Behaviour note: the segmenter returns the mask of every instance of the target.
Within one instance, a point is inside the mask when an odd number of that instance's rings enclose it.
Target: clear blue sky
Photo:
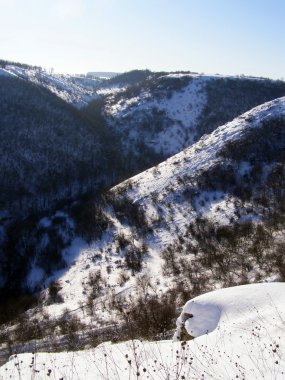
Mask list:
[[[156,70],[189,70],[208,73],[237,74],[248,74],[276,78],[285,77],[285,0],[0,0],[0,58],[20,61],[54,69],[59,72],[115,71],[122,72],[137,68]]]

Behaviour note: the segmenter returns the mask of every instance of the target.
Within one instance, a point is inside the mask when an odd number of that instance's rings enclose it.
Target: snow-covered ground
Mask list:
[[[194,316],[187,320],[185,326],[190,334],[198,337],[193,340],[180,342],[166,341],[151,342],[141,341],[130,341],[117,344],[105,343],[93,349],[75,352],[48,353],[33,353],[17,355],[13,355],[8,362],[0,368],[1,379],[33,379],[96,380],[104,379],[108,380],[131,379],[198,379],[245,379],[249,380],[264,379],[285,379],[285,351],[283,342],[285,330],[285,283],[262,283],[222,289],[202,295],[186,303],[183,311]],[[181,317],[177,321],[180,326]]]

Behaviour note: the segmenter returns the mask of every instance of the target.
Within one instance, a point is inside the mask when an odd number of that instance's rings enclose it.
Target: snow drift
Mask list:
[[[182,313],[192,313],[193,317],[186,324],[186,328],[189,333],[200,337],[188,342],[173,342],[169,341],[151,342],[131,341],[117,344],[105,343],[94,349],[76,352],[24,354],[12,356],[9,362],[0,369],[0,379],[26,379],[31,378],[40,379],[55,378],[86,380],[91,379],[175,379],[234,379],[238,378],[253,379],[284,379],[285,367],[283,340],[285,328],[285,283],[262,283],[217,290],[195,298],[184,305]],[[180,326],[181,315],[178,320],[178,330]]]

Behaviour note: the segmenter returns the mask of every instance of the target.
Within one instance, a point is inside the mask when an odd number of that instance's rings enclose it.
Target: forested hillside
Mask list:
[[[22,282],[27,273],[31,261],[37,255],[41,256],[41,262],[46,262],[50,271],[59,266],[54,264],[55,259],[60,261],[61,251],[73,235],[72,223],[58,217],[58,223],[48,238],[42,233],[39,221],[43,216],[55,213],[58,208],[62,208],[88,194],[93,194],[114,183],[114,177],[109,172],[114,156],[119,160],[116,150],[119,144],[111,142],[104,130],[104,123],[100,120],[91,122],[84,117],[74,108],[46,89],[25,80],[9,76],[0,76],[0,102],[1,106],[0,119],[0,133],[1,157],[0,163],[1,177],[0,213],[1,285],[5,285],[4,294],[8,294],[8,288],[18,289],[24,286]],[[58,225],[62,226],[63,233]]]
[[[0,163],[2,176],[0,202],[2,210],[14,214],[19,213],[24,214],[26,211],[48,209],[55,201],[69,198],[84,192],[89,188],[94,187],[103,178],[106,168],[102,146],[102,138],[99,132],[89,123],[80,116],[78,112],[50,92],[40,87],[19,79],[0,77],[1,85],[0,141],[2,154]]]

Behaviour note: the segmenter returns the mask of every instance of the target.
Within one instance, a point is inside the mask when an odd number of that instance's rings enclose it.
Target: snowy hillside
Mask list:
[[[111,79],[108,85],[96,89],[98,96],[79,111],[41,86],[19,78],[23,70],[39,70],[20,67],[18,71],[2,67],[0,80],[2,85],[1,139],[3,146],[2,208],[0,223],[1,265],[0,342],[5,358],[13,347],[14,352],[31,351],[30,347],[81,349],[109,340],[126,340],[130,338],[165,339],[171,333],[177,313],[185,300],[213,289],[262,281],[283,281],[285,277],[284,241],[285,221],[285,155],[285,98],[279,98],[260,105],[243,114],[251,106],[284,94],[285,86],[283,82],[252,78],[216,77],[188,74],[151,73],[147,71],[136,71]],[[152,167],[107,191],[108,187],[146,167]],[[153,167],[158,162],[179,151],[176,155]]]
[[[161,161],[179,152],[198,140],[203,134],[211,132],[221,125],[256,106],[265,102],[285,95],[285,86],[284,82],[258,78],[213,76],[181,73],[172,74],[162,73],[149,73],[148,77],[135,85],[127,87],[125,91],[107,97],[104,112],[110,127],[115,132],[122,136],[122,143],[125,148],[125,154],[131,152],[140,157],[153,154]]]
[[[77,76],[58,74],[53,74],[52,72],[48,72],[38,68],[24,68],[12,65],[6,65],[5,70],[4,68],[0,69],[0,76],[8,76],[8,75],[26,80],[38,85],[45,87],[67,102],[72,104],[79,108],[84,106],[92,99],[97,96],[95,89],[102,83],[102,80],[88,78]]]
[[[107,94],[115,94],[124,90],[129,84],[128,76],[124,77],[124,75],[114,74],[115,78],[109,77],[108,73],[97,73],[98,77],[95,76],[96,73],[81,74],[75,75],[54,73],[52,69],[48,70],[39,67],[13,63],[3,61],[2,68],[0,66],[0,76],[19,78],[33,83],[49,90],[68,103],[80,109],[86,106],[91,101]],[[106,74],[105,77],[101,74]]]
[[[46,88],[70,104],[82,110],[82,115],[86,115],[96,123],[97,113],[92,112],[101,102],[100,111],[104,116],[109,126],[110,133],[114,135],[116,140],[122,143],[122,156],[133,163],[129,165],[132,172],[141,171],[179,152],[198,140],[203,134],[212,132],[216,127],[229,121],[253,107],[265,102],[285,95],[285,82],[261,78],[201,75],[192,73],[157,73],[146,70],[135,70],[107,79],[96,79],[85,76],[79,76],[55,74],[51,71],[46,71],[38,67],[12,64],[8,63],[1,68],[0,75],[20,78]]]
[[[154,168],[148,170],[113,188],[106,196],[101,206],[97,204],[97,220],[94,213],[87,225],[96,232],[98,238],[88,245],[77,238],[63,254],[68,265],[66,269],[47,279],[38,267],[38,285],[57,279],[56,297],[51,297],[51,290],[46,291],[43,301],[45,313],[53,317],[60,317],[65,309],[77,310],[76,314],[87,325],[102,326],[114,319],[124,321],[124,312],[140,299],[146,304],[155,298],[158,303],[163,299],[175,307],[190,294],[197,295],[205,291],[220,287],[259,281],[285,278],[285,269],[283,253],[284,245],[284,136],[285,98],[280,98],[255,108],[203,138],[197,143]],[[27,277],[32,279],[35,286],[34,271]],[[146,295],[151,295],[150,299],[145,300]],[[37,270],[36,261],[33,271]]]
[[[207,100],[205,89],[205,82],[210,79],[206,77],[194,77],[190,75],[179,75],[169,75],[159,77],[154,88],[139,92],[137,96],[123,96],[124,93],[119,94],[113,101],[112,97],[107,104],[106,110],[106,114],[114,128],[119,129],[122,134],[126,137],[124,140],[126,149],[130,149],[132,145],[144,144],[148,147],[152,148],[156,153],[171,156],[192,143],[194,139],[194,133],[197,121],[203,110],[206,104]],[[176,92],[171,86],[172,82],[177,87]],[[137,149],[137,154],[140,154],[140,145]]]
[[[188,332],[198,338],[188,341],[189,337],[185,341],[175,342],[168,340],[153,342],[135,340],[117,344],[104,343],[93,349],[74,352],[65,352],[49,354],[43,353],[33,353],[18,355],[13,355],[7,364],[0,368],[0,375],[3,380],[12,378],[16,380],[25,378],[79,380],[104,379],[108,380],[131,379],[225,379],[231,379],[240,378],[252,380],[267,379],[283,379],[285,372],[284,347],[281,340],[284,335],[285,301],[285,283],[268,283],[234,287],[220,290],[200,296],[188,302],[183,309],[183,313],[187,312],[191,317],[186,321],[185,326]],[[177,322],[180,326],[181,316]]]

